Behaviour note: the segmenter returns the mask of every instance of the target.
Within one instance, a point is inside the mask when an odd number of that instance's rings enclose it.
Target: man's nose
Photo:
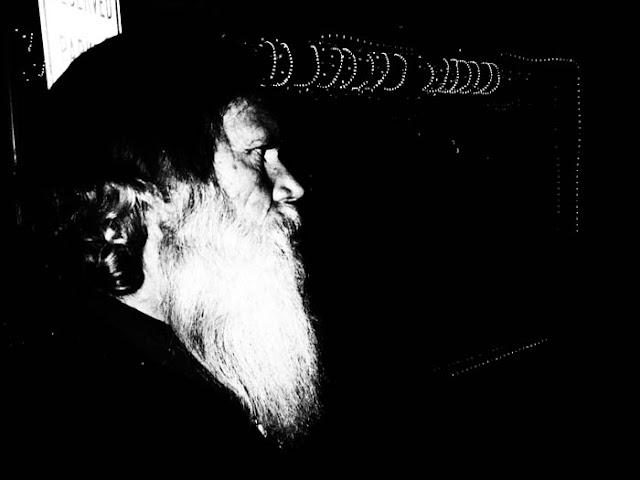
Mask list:
[[[304,189],[295,179],[280,160],[277,149],[273,149],[266,152],[266,169],[273,185],[272,198],[274,202],[293,202],[302,197],[304,193]]]
[[[294,202],[303,196],[304,192],[303,188],[285,167],[281,165],[275,173],[273,180],[273,192],[272,194],[274,202]]]

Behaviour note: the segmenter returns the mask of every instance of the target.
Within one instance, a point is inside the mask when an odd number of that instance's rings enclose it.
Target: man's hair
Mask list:
[[[140,36],[123,34],[94,47],[77,58],[48,93],[38,127],[38,144],[21,171],[26,193],[23,204],[29,222],[49,252],[47,262],[57,274],[69,276],[111,294],[122,295],[136,291],[143,283],[143,251],[147,236],[145,214],[153,199],[167,199],[175,182],[216,184],[213,162],[217,142],[223,137],[222,115],[234,98],[251,96],[257,89],[258,76],[249,50],[234,40],[181,33],[170,37],[148,40]]]

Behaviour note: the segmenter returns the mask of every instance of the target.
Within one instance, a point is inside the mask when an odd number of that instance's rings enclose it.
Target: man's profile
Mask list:
[[[39,192],[32,211],[50,275],[60,280],[55,307],[76,312],[53,320],[52,336],[72,338],[53,348],[66,359],[44,370],[59,395],[64,418],[51,422],[60,427],[84,423],[73,417],[85,415],[87,439],[102,438],[118,424],[123,437],[141,434],[145,441],[168,442],[163,436],[174,421],[179,432],[200,432],[203,444],[234,446],[235,429],[246,429],[239,417],[246,415],[248,436],[277,444],[296,443],[317,415],[319,373],[317,341],[303,289],[304,271],[293,237],[301,222],[294,203],[305,193],[279,157],[280,130],[265,101],[256,95],[257,78],[249,54],[229,40],[211,40],[202,45],[130,38],[125,34],[83,53],[52,88],[41,124],[42,142],[26,176]],[[237,447],[244,448],[243,435],[237,434]],[[212,395],[220,401],[208,403]]]

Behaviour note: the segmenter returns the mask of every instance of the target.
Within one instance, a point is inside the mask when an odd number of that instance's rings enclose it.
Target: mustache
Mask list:
[[[269,213],[270,221],[290,235],[297,233],[300,228],[302,223],[300,214],[297,208],[293,205],[289,203],[273,203]]]

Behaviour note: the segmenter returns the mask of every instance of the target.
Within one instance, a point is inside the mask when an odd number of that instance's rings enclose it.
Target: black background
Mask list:
[[[564,200],[562,214],[556,212],[556,146],[560,149],[562,189],[569,195],[576,154],[575,67],[514,61],[504,63],[513,71],[532,75],[532,82],[508,82],[494,95],[478,99],[461,96],[376,98],[317,96],[277,91],[286,141],[282,154],[307,191],[299,206],[304,220],[301,243],[306,262],[311,303],[319,321],[326,377],[326,420],[319,428],[317,444],[330,443],[347,457],[358,453],[369,466],[375,453],[421,462],[445,458],[453,464],[471,462],[476,456],[491,465],[506,465],[511,460],[521,468],[548,465],[567,456],[582,434],[580,416],[587,360],[581,332],[590,307],[585,300],[597,290],[592,278],[593,257],[583,235],[592,233],[592,199],[581,197],[580,235],[575,232],[574,199]],[[500,54],[511,53],[530,58],[570,58],[580,64],[583,124],[581,133],[583,159],[590,159],[593,53],[592,17],[583,11],[552,9],[536,4],[536,11],[495,11],[435,8],[383,11],[370,7],[350,15],[324,4],[257,10],[182,1],[142,2],[121,0],[123,30],[146,30],[157,35],[174,22],[183,21],[252,40],[264,36],[293,42],[316,41],[320,34],[343,33],[378,42],[409,46],[434,59],[456,56],[500,62]],[[21,142],[29,141],[29,115],[36,111],[44,80],[35,71],[20,75],[19,68],[42,62],[36,1],[13,10],[5,36],[5,107],[12,106],[19,163]],[[11,177],[13,168],[9,115],[3,115],[3,182],[9,197],[3,212],[7,226],[17,224]],[[27,52],[21,33],[35,33],[34,50]],[[586,169],[580,186],[588,191],[591,172]],[[18,251],[29,251],[16,227]]]

